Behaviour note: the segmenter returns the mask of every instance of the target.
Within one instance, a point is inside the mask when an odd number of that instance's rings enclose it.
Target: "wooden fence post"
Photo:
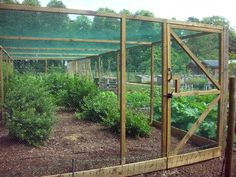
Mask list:
[[[153,45],[151,45],[151,54],[150,61],[151,59],[150,66],[150,73],[151,77],[150,88],[150,113],[149,111],[150,124],[154,123],[153,122],[154,110],[154,60],[155,46]]]
[[[126,18],[124,14],[121,19],[121,25],[120,33],[121,31],[120,40],[120,82],[120,123],[121,121],[120,125],[121,129],[120,130],[120,153],[121,164],[125,164],[126,160],[126,114],[125,116],[126,110],[125,112],[126,104],[125,100],[126,88]]]
[[[225,151],[226,151],[225,158],[225,177],[231,177],[232,175],[232,157],[234,141],[234,130],[235,112],[235,90],[236,78],[234,77],[230,77],[229,80],[229,112],[227,124],[228,124],[227,135],[227,143]]]

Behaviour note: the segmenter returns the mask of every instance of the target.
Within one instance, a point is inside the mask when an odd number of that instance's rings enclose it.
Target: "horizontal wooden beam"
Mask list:
[[[179,155],[169,156],[168,161],[168,169],[177,167],[191,164],[199,162],[208,160],[222,156],[221,155],[221,147],[213,147],[215,148],[204,149],[206,150],[201,150],[184,154]]]
[[[108,167],[97,169],[83,171],[75,172],[74,172],[73,176],[72,173],[56,174],[57,175],[44,176],[47,177],[73,177],[71,176],[78,177],[118,177],[131,176],[135,175],[140,174],[151,172],[159,170],[166,169],[166,158],[160,158],[158,159],[150,160],[134,163],[133,163],[122,165]]]
[[[64,56],[85,56],[97,55],[99,54],[90,53],[92,54],[86,53],[77,53],[79,54],[73,53],[48,53],[32,52],[7,52],[11,55],[49,55]]]
[[[40,41],[52,41],[69,42],[79,42],[96,43],[105,43],[116,44],[120,44],[120,41],[118,40],[112,40],[94,39],[90,39],[72,38],[54,38],[38,37],[20,36],[0,36],[0,39],[5,40],[23,40]],[[126,44],[130,44],[151,45],[152,43],[153,42],[136,41],[127,41]]]
[[[81,58],[77,57],[14,57],[13,60],[65,60],[69,59],[74,60],[78,60]],[[94,55],[92,56],[92,55],[88,57],[96,57],[99,55]],[[82,57],[81,59],[83,59]]]
[[[37,7],[21,5],[7,4],[1,4],[0,9],[3,10],[13,10],[22,11],[39,12],[56,13],[69,14],[84,15],[91,16],[95,16],[115,18],[120,18],[123,16],[120,14],[114,13],[100,12],[88,10],[81,10],[75,9],[61,8]],[[152,17],[144,16],[130,15],[126,15],[127,20],[128,19],[146,21],[152,22],[156,22],[160,23],[163,22],[163,19]]]
[[[44,7],[39,7],[23,5],[7,4],[5,4],[1,3],[0,9],[3,10],[11,10],[22,11],[39,12],[55,13],[68,14],[84,15],[93,16],[109,17],[116,18],[121,18],[121,16],[120,14],[112,13],[96,12],[98,11],[85,10],[71,9],[66,8]]]
[[[34,50],[38,51],[43,50],[47,50],[51,51],[51,50],[55,51],[59,50],[60,51],[110,51],[115,50],[117,49],[113,49],[109,48],[111,49],[101,48],[43,48],[37,47],[39,48],[35,47],[16,47],[4,46],[4,49],[9,50]]]
[[[221,91],[216,89],[212,89],[210,90],[198,90],[194,91],[178,92],[179,93],[174,92],[173,95],[174,97],[187,96],[198,96],[205,95],[220,94],[221,92]]]
[[[199,23],[189,22],[185,22],[173,20],[167,20],[168,23],[171,24],[171,28],[174,28],[183,29],[196,31],[207,32],[221,33],[223,29],[223,26],[212,25],[208,24]]]

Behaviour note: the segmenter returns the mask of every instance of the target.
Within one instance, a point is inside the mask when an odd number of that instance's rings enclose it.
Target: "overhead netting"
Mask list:
[[[111,58],[110,55],[106,55],[105,53],[112,51],[116,51],[120,49],[120,19],[117,18],[84,16],[78,15],[53,13],[21,11],[1,10],[0,13],[1,20],[0,21],[1,25],[0,30],[0,40],[1,44],[15,60],[37,60],[40,64],[39,60],[53,60],[53,61],[48,63],[48,67],[61,65],[61,62],[54,61],[54,60],[76,60],[89,57],[96,58],[96,56],[104,54],[105,58]],[[155,42],[160,40],[160,26],[157,24],[134,20],[127,20],[127,40],[126,44],[127,48],[139,45],[140,44],[147,44],[150,42]],[[34,62],[30,61],[24,63],[24,65],[34,66]],[[37,71],[43,71],[43,69],[36,68]],[[17,65],[21,63],[17,61]]]

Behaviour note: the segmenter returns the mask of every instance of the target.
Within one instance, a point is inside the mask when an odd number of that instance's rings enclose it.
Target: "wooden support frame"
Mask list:
[[[120,41],[120,81],[120,120],[121,124],[120,127],[121,127],[120,134],[120,156],[121,164],[125,164],[126,160],[126,97],[125,99],[126,91],[126,17],[124,14],[121,19],[120,26],[121,29],[120,30],[121,34],[119,35],[121,36]]]
[[[228,50],[226,50],[229,46],[229,38],[227,29],[224,28],[222,32],[219,35],[219,44],[220,48],[219,53],[219,67],[220,65],[219,72],[219,82],[221,86],[222,97],[221,97],[218,108],[218,112],[217,131],[217,137],[218,145],[224,147],[225,141],[225,130],[224,128],[226,124],[227,110],[227,100],[228,80],[225,78],[228,78],[228,59],[229,55],[228,54]]]
[[[47,52],[49,53],[35,52],[8,52],[8,54],[12,55],[16,56],[15,55],[19,56],[26,55],[38,55],[36,56],[41,55],[46,55],[61,56],[85,56],[98,55],[95,53],[65,53],[59,52],[55,53],[51,53]]]
[[[235,95],[236,89],[236,78],[234,77],[230,77],[229,80],[229,112],[227,124],[228,125],[227,134],[227,145],[225,151],[226,152],[225,155],[225,176],[227,177],[231,177],[232,175],[232,166],[233,156],[234,138],[234,133],[235,127],[234,127],[236,115],[236,108],[235,110],[236,102],[236,93]]]
[[[215,147],[213,148],[206,149],[204,150],[200,150],[193,152],[188,153],[179,155],[175,155],[169,156],[168,161],[168,165],[167,167],[168,169],[185,165],[192,164],[198,162],[204,161],[218,157],[222,156],[221,155],[221,152],[222,148],[220,147]]]
[[[138,174],[151,172],[159,170],[166,169],[166,158],[160,158],[158,159],[150,160],[134,163],[121,165],[109,167],[98,169],[83,171],[75,172],[74,175],[76,177],[120,177],[137,175]],[[46,177],[59,177],[57,176],[64,177],[71,177],[72,175],[72,173],[64,173],[64,174],[45,176]]]
[[[114,50],[114,51],[117,49],[113,49],[109,48],[111,49],[101,48],[43,48],[27,47],[16,47],[4,46],[4,49],[9,50],[26,50],[33,51],[31,50],[42,51],[110,51]]]
[[[154,57],[155,51],[155,46],[153,45],[151,45],[151,54],[150,61],[151,59],[150,66],[150,73],[151,77],[150,88],[150,111],[149,116],[150,120],[150,124],[152,124],[153,120],[154,112],[154,65],[155,55]]]
[[[117,84],[117,99],[119,102],[120,98],[120,53],[121,52],[117,51],[116,56],[116,70]]]
[[[174,92],[173,95],[174,97],[189,96],[199,96],[206,95],[217,94],[221,94],[221,91],[216,89],[212,89],[210,90],[206,90],[202,91],[200,90],[192,91],[178,92],[179,93]]]
[[[164,21],[163,26],[163,40],[162,49],[163,47],[162,62],[163,67],[162,70],[162,142],[161,151],[163,155],[168,157],[168,153],[170,152],[170,148],[171,142],[170,144],[171,128],[171,122],[170,118],[171,114],[171,99],[167,97],[170,89],[169,78],[168,79],[170,72],[170,25],[166,22],[168,21]]]
[[[90,39],[72,38],[55,38],[37,37],[19,36],[0,36],[0,39],[3,40],[23,40],[40,41],[52,41],[69,42],[77,42],[94,43],[101,43],[120,44],[120,41],[118,40],[108,40]],[[149,45],[153,44],[151,42],[137,41],[128,41],[125,43],[130,44],[148,45]]]

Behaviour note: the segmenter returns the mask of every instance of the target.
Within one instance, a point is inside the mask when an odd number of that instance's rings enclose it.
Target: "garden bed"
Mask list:
[[[22,176],[26,177],[31,176],[38,176],[64,173],[72,171],[72,159],[75,159],[75,170],[78,171],[89,169],[115,165],[119,164],[119,136],[110,132],[108,129],[99,124],[81,120],[79,121],[75,121],[73,113],[65,112],[57,112],[58,121],[49,139],[44,146],[37,148],[29,146],[8,136],[8,131],[4,126],[2,121],[0,125],[0,177],[5,177]],[[161,132],[159,129],[152,127],[151,135],[146,138],[127,138],[127,162],[133,162],[157,158],[160,154],[160,148]],[[183,167],[170,171],[169,174],[184,176],[189,175],[195,176],[194,173],[199,173],[199,169],[205,169],[203,176],[205,176],[205,172],[209,171],[209,174],[218,172],[217,169],[221,166],[222,160],[217,159],[199,164],[186,167]],[[167,172],[157,172],[148,175],[154,176],[158,176]],[[193,145],[189,144],[185,148],[190,151],[193,148],[197,148]],[[172,137],[172,143],[175,144],[179,141],[177,138]],[[208,168],[204,168],[206,163]],[[211,171],[209,170],[212,165]]]

